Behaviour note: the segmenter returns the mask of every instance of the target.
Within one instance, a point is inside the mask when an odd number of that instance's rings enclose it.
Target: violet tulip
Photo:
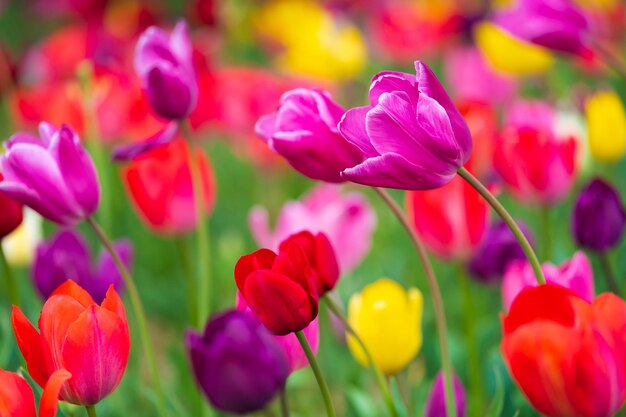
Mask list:
[[[433,383],[426,405],[424,413],[424,417],[447,417],[447,410],[445,400],[444,378],[444,374],[440,371],[437,375]],[[464,388],[462,383],[456,374],[452,373],[452,378],[457,415],[457,417],[464,417],[466,414],[466,397]]]
[[[59,129],[44,121],[39,127],[40,138],[27,133],[16,133],[4,144],[7,152],[0,156],[0,168],[5,178],[0,184],[0,190],[21,203],[32,208],[47,219],[62,225],[72,225],[92,215],[98,208],[100,190],[95,167],[91,158],[82,145],[78,136],[65,124]]]
[[[90,252],[86,243],[77,231],[69,230],[64,230],[38,245],[32,271],[32,278],[37,289],[43,298],[47,299],[56,289],[70,278],[88,292],[97,303],[102,302],[110,285],[114,286],[117,292],[121,292],[124,286],[122,277],[116,267],[109,253],[103,250],[98,261],[94,266],[90,260]],[[130,266],[132,255],[132,247],[129,241],[118,241],[113,245],[116,251],[126,266]]]
[[[189,331],[186,336],[186,343],[196,381],[213,406],[221,411],[243,415],[263,409],[284,386],[288,375],[287,359],[280,347],[269,332],[248,313],[231,310],[215,316],[208,322],[202,335],[194,331]]]
[[[595,292],[594,290],[593,271],[589,260],[583,251],[577,251],[571,259],[558,266],[549,263],[545,263],[541,266],[548,284],[555,284],[567,288],[575,293],[580,297],[589,302],[593,301]],[[508,310],[519,293],[524,289],[528,287],[534,287],[538,285],[530,264],[525,261],[512,261],[507,268],[505,272],[502,287],[503,299],[505,310]]]
[[[469,158],[472,146],[472,140],[467,124],[430,68],[418,60],[415,64],[417,75],[388,71],[379,73],[373,78],[369,92],[370,105],[351,109],[344,115],[339,125],[339,132],[362,152],[363,162],[343,171],[343,178],[353,182],[373,186],[412,190],[424,190],[437,188],[449,182]]]
[[[346,180],[340,175],[344,169],[352,167],[361,162],[363,158],[357,148],[343,139],[338,130],[337,125],[344,113],[344,109],[332,101],[330,94],[322,90],[297,88],[282,95],[279,109],[274,113],[261,117],[255,127],[256,133],[277,153],[284,157],[297,171],[310,178],[330,182],[339,182]]]
[[[575,240],[581,246],[589,248],[597,252],[603,252],[617,245],[623,236],[626,225],[626,212],[618,192],[608,183],[599,178],[594,178],[581,189],[575,204],[572,219],[572,229]]]
[[[155,26],[150,27],[142,34],[137,43],[134,61],[135,70],[141,79],[151,105],[157,114],[165,119],[176,120],[186,118],[196,106],[198,94],[198,85],[192,59],[192,46],[187,25],[184,21],[179,21],[170,35]]]

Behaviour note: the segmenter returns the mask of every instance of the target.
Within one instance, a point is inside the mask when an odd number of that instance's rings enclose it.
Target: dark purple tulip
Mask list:
[[[575,241],[581,246],[589,248],[597,252],[603,252],[617,245],[623,236],[626,220],[626,212],[618,193],[611,185],[599,178],[594,178],[581,190],[575,203],[572,219],[572,229]]]
[[[68,279],[72,279],[88,292],[97,303],[102,302],[110,285],[113,284],[117,292],[123,291],[123,281],[108,252],[102,252],[95,268],[91,266],[89,249],[79,233],[72,230],[62,230],[48,240],[42,243],[37,247],[32,272],[32,278],[38,291],[44,299],[48,298],[54,290]],[[114,244],[115,249],[127,266],[131,265],[132,247],[128,241],[119,241]]]
[[[186,337],[186,343],[196,381],[202,389],[213,406],[222,411],[238,414],[246,414],[263,409],[284,386],[289,373],[289,366],[284,352],[267,329],[247,313],[234,310],[230,310],[213,317],[208,323],[203,334],[188,330]]]
[[[424,417],[446,417],[447,415],[446,411],[444,385],[443,372],[439,372],[434,382],[425,408]],[[466,413],[466,400],[464,388],[459,378],[453,373],[452,376],[457,413],[457,417],[464,417]]]
[[[483,282],[488,283],[496,282],[501,280],[508,264],[514,260],[522,260],[526,259],[523,251],[517,240],[509,228],[504,222],[500,220],[491,225],[483,239],[472,255],[468,263],[468,269],[472,276]],[[517,221],[523,233],[532,244],[532,236],[529,229],[521,221]]]

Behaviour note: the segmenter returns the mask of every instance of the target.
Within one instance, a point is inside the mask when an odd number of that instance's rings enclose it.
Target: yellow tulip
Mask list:
[[[476,25],[474,32],[476,42],[485,57],[494,69],[506,74],[520,76],[536,74],[542,73],[548,70],[554,63],[554,58],[548,50],[542,47],[534,45],[516,38],[493,24],[487,22],[483,22]]]
[[[623,104],[618,95],[612,91],[605,91],[597,93],[587,100],[585,104],[589,149],[592,156],[597,161],[610,163],[620,160],[626,152],[626,112]]]
[[[422,343],[421,320],[423,308],[423,298],[421,293],[417,288],[412,288],[407,291],[392,279],[383,278],[365,287],[362,293],[353,295],[349,301],[348,310],[348,322],[363,341],[372,356],[373,360],[384,374],[393,374],[401,370],[414,358],[421,348]],[[367,357],[358,343],[350,334],[347,339],[349,349],[358,362],[364,366],[368,366]]]
[[[25,266],[31,263],[37,246],[42,240],[42,219],[40,215],[28,208],[24,208],[24,217],[21,225],[10,234],[3,239],[1,243],[9,264],[16,266]]]

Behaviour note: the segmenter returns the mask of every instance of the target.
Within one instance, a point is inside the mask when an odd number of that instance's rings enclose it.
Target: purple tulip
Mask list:
[[[196,106],[198,93],[198,85],[192,59],[193,51],[187,25],[184,21],[179,21],[170,35],[158,28],[153,26],[148,28],[140,37],[136,47],[134,62],[135,70],[141,79],[149,101],[152,107],[158,115],[166,119],[177,120],[187,117]]]
[[[445,399],[444,377],[443,372],[439,372],[434,382],[425,407],[424,417],[447,417]],[[459,378],[453,373],[452,376],[453,385],[457,414],[458,417],[464,417],[466,413],[466,398],[464,388]]]
[[[24,132],[13,135],[5,144],[6,153],[0,156],[0,168],[4,176],[4,181],[0,182],[0,190],[21,203],[33,209],[47,219],[62,225],[73,225],[90,216],[97,210],[100,192],[96,171],[93,161],[82,145],[79,138],[68,126],[64,125],[58,130],[50,124],[44,122],[39,125],[40,138]]]
[[[334,183],[345,181],[341,176],[342,171],[361,162],[363,158],[358,150],[351,144],[345,141],[336,128],[345,110],[333,102],[329,93],[316,89],[306,89],[300,88],[286,92],[281,98],[280,106],[275,113],[261,117],[255,127],[256,133],[276,152],[285,158],[297,171],[310,178]]]
[[[90,252],[87,245],[79,233],[73,230],[62,230],[48,240],[38,245],[32,270],[32,278],[39,293],[46,299],[52,294],[54,290],[68,279],[72,279],[88,292],[97,303],[102,302],[110,285],[114,285],[116,291],[121,292],[124,287],[123,280],[108,252],[103,251],[97,264],[93,268],[90,259]],[[119,241],[114,244],[115,249],[128,268],[131,264],[132,254],[132,245],[127,241]]]
[[[468,160],[472,146],[471,134],[463,117],[456,108],[430,68],[418,60],[415,64],[417,75],[395,72],[381,72],[373,78],[369,92],[370,106],[353,108],[344,115],[339,125],[339,132],[362,152],[364,161],[343,171],[343,178],[353,182],[373,186],[412,190],[424,190],[437,188],[446,184],[456,175],[456,171]]]
[[[472,255],[468,263],[468,268],[472,276],[483,282],[488,283],[497,282],[501,280],[508,264],[514,260],[525,260],[525,255],[520,245],[508,226],[502,221],[498,221],[491,225],[486,234],[477,248]],[[517,223],[525,236],[532,242],[532,237],[529,229],[520,220]]]
[[[590,50],[586,46],[589,27],[587,19],[581,10],[570,0],[518,0],[510,7],[502,10],[494,15],[494,23],[514,36],[526,41],[557,51],[575,54],[583,54]]]
[[[193,371],[197,382],[213,406],[222,411],[239,414],[246,414],[263,409],[284,386],[289,372],[287,360],[284,353],[267,329],[253,318],[250,314],[233,310],[215,316],[208,322],[203,334],[188,330],[186,337],[186,345],[190,355]]]
[[[572,229],[575,240],[580,246],[587,247],[597,252],[603,252],[617,245],[622,238],[626,224],[626,211],[618,193],[611,185],[599,178],[594,178],[580,191],[575,204],[572,219]]]

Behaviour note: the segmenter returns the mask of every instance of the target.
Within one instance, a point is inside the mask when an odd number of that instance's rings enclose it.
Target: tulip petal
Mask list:
[[[237,286],[242,292],[245,285],[246,279],[254,272],[260,269],[272,269],[272,265],[273,265],[277,256],[273,251],[263,248],[252,253],[241,257],[236,264],[234,273]]]
[[[172,120],[180,119],[186,116],[192,109],[195,104],[195,98],[194,98],[189,84],[179,68],[169,68],[169,66],[159,63],[149,71],[146,78],[148,99],[157,114]]]
[[[126,322],[127,320],[125,308],[120,297],[118,293],[112,284],[108,289],[105,297],[101,305],[101,307],[116,314],[122,321]]]
[[[175,54],[177,59],[181,62],[191,62],[192,58],[193,50],[190,40],[190,36],[188,27],[185,21],[181,19],[177,23],[171,33],[169,40],[169,44],[173,53]]]
[[[55,290],[51,296],[60,295],[65,295],[70,297],[81,304],[85,308],[95,303],[93,299],[89,293],[81,287],[74,281],[72,279],[68,279],[64,284],[60,286]]]
[[[17,306],[13,306],[12,313],[12,323],[18,346],[27,364],[27,368],[32,378],[42,387],[46,384],[52,368],[52,359],[47,346],[43,344],[42,338],[35,328]]]
[[[46,384],[40,401],[39,410],[39,417],[55,417],[57,411],[60,392],[61,388],[65,382],[71,378],[71,374],[63,368],[53,373]]]
[[[379,103],[379,99],[382,94],[386,92],[402,91],[408,93],[409,97],[413,96],[417,96],[417,92],[415,88],[416,80],[416,76],[410,74],[390,71],[386,71],[376,74],[372,79],[369,92],[369,99],[372,106],[374,106]]]
[[[172,65],[176,65],[176,60],[169,48],[169,39],[167,34],[162,30],[154,26],[147,29],[140,37],[137,43],[134,61],[134,68],[138,75],[142,78],[146,76],[148,72],[152,69],[155,61],[169,61]]]
[[[371,106],[364,106],[362,107],[358,107],[348,110],[343,116],[338,125],[338,129],[344,138],[355,146],[363,153],[365,157],[371,158],[380,155],[372,145],[367,132],[365,120],[368,113],[372,108]]]
[[[178,123],[172,122],[154,135],[142,141],[118,146],[113,149],[111,156],[114,161],[122,162],[129,161],[142,155],[156,148],[167,144],[173,141],[178,133]]]
[[[5,417],[36,417],[35,405],[35,401],[32,389],[26,380],[20,376],[18,374],[0,369],[0,416]]]

